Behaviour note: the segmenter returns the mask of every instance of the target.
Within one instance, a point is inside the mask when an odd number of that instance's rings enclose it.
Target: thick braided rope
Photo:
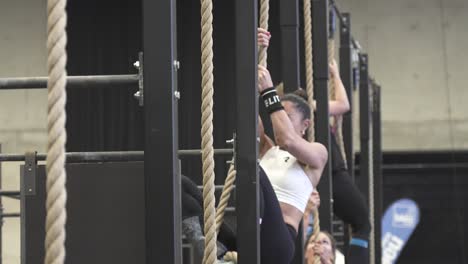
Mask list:
[[[306,91],[311,112],[311,125],[308,131],[308,138],[310,142],[315,141],[315,126],[313,118],[314,118],[314,103],[313,96],[314,98],[313,73],[313,65],[312,42],[312,27],[311,4],[311,0],[304,0],[304,28],[305,50],[306,77]]]
[[[66,233],[65,229],[66,217],[66,203],[67,195],[65,187],[66,178],[65,161],[66,128],[65,130],[66,114],[65,108],[66,100],[66,81],[67,77],[66,68],[67,55],[66,54],[66,44],[67,40],[66,31],[67,16],[65,10],[66,4],[66,0],[48,0],[48,23],[47,27],[48,35],[47,41],[48,57],[47,67],[48,71],[48,132],[47,158],[46,163],[47,177],[46,188],[47,192],[46,205],[47,214],[46,219],[45,260],[45,264],[62,264],[65,260],[65,241]]]
[[[308,102],[311,112],[311,124],[308,130],[308,138],[310,142],[314,142],[315,140],[314,104],[313,67],[312,39],[312,27],[311,0],[304,0],[303,10],[304,14],[304,29],[305,51],[306,77],[306,90]],[[320,231],[320,224],[318,210],[316,209],[312,211],[313,219],[313,231],[311,239],[314,241],[316,240]],[[320,256],[315,256],[314,260],[314,264],[320,264]]]
[[[227,207],[230,197],[231,191],[233,190],[236,177],[236,172],[235,168],[234,163],[231,163],[228,173],[227,177],[226,177],[219,203],[216,212],[216,232],[218,233],[221,225],[223,221],[225,212],[225,208]]]
[[[212,264],[216,262],[216,240],[215,208],[214,159],[213,136],[213,95],[214,91],[213,82],[213,39],[212,41],[213,27],[212,0],[201,0],[201,45],[202,49],[201,53],[202,73],[202,105],[201,103],[202,116],[201,120],[202,126],[201,132],[202,138],[202,153],[203,175],[203,191],[204,213],[205,250],[203,260],[203,264]]]
[[[268,30],[269,10],[269,0],[261,0],[260,5],[260,17],[259,26],[264,29]],[[267,67],[267,47],[266,47],[261,46],[259,52],[259,64],[265,67]]]

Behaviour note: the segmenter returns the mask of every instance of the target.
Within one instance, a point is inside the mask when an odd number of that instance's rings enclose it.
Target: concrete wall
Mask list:
[[[31,76],[44,76],[46,72],[46,0],[2,0],[0,4],[0,77]],[[20,153],[31,150],[45,151],[46,141],[46,108],[47,94],[45,90],[25,91],[0,91],[0,140],[3,152],[14,153]],[[19,262],[19,220],[7,218],[3,226],[3,263],[14,264]],[[10,190],[19,190],[19,164],[4,163],[2,169],[3,189]],[[19,212],[19,202],[14,200],[4,198],[3,201],[6,212]]]
[[[464,103],[468,98],[468,91],[466,87],[468,63],[468,53],[465,48],[468,44],[468,34],[465,28],[468,23],[468,1],[462,0],[336,0],[342,10],[351,13],[353,35],[369,54],[371,73],[383,87],[382,95],[383,143],[384,150],[425,149],[463,149],[468,147],[468,104]]]

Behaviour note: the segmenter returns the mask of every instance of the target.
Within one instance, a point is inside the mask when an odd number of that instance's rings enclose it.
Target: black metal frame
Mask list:
[[[236,192],[237,230],[238,263],[260,263],[259,200],[258,156],[257,127],[258,108],[257,89],[257,12],[257,1],[245,0],[235,1],[235,50],[236,54],[235,67],[236,107],[236,168],[237,172],[236,181]]]
[[[383,193],[382,150],[381,118],[381,87],[374,82],[373,87],[372,127],[373,147],[373,161],[374,193],[374,221],[373,225],[374,229],[374,238],[376,242],[375,247],[375,263],[381,263],[382,250],[380,241],[381,239],[382,221],[381,221],[383,209]]]
[[[16,218],[20,217],[20,213],[2,213],[0,216],[0,218]]]
[[[66,153],[66,162],[69,163],[94,162],[105,162],[128,161],[144,161],[144,151],[110,151],[108,152],[70,152]],[[7,161],[25,161],[25,154],[0,154],[0,162]],[[189,156],[194,156],[201,155],[201,150],[197,149],[187,149],[185,150],[178,150],[177,154],[179,158]],[[234,155],[234,149],[225,149],[215,149],[214,152],[215,155]],[[42,161],[46,160],[46,153],[41,153],[37,155],[37,160]]]
[[[360,151],[359,172],[359,178],[357,181],[357,185],[364,196],[367,205],[369,205],[369,180],[373,173],[371,170],[372,154],[371,138],[372,134],[371,128],[372,124],[371,111],[371,101],[370,84],[368,58],[368,54],[359,54],[360,68],[360,84],[359,93],[360,99],[359,103],[360,107],[360,141],[361,147]]]
[[[364,195],[366,202],[369,203],[369,188],[370,166],[370,149],[371,123],[370,92],[370,88],[368,68],[368,54],[359,54],[360,62],[360,86],[359,93],[360,99],[359,103],[360,109],[360,140],[361,148],[360,152],[359,173],[359,178],[357,182],[358,187]]]
[[[67,89],[72,88],[87,88],[91,87],[95,88],[102,87],[106,87],[110,88],[126,86],[137,87],[139,79],[139,74],[129,75],[106,75],[84,76],[67,76]],[[43,89],[47,88],[47,83],[48,77],[24,77],[20,78],[0,78],[0,90],[17,89]]]
[[[30,200],[34,199],[36,192],[36,177],[37,159],[36,152],[28,152],[25,154],[24,165],[20,167],[20,223],[23,223],[20,225],[21,235],[21,251],[20,258],[22,264],[27,264],[27,248],[26,243],[30,237],[34,237],[34,235],[26,231],[27,227],[24,223],[26,224],[27,214],[25,209]]]
[[[329,5],[328,0],[312,0],[313,34],[313,38],[312,42],[313,46],[314,82],[314,92],[317,103],[316,116],[316,141],[323,144],[329,150],[330,148],[329,113],[328,106],[328,82],[329,78],[328,57],[328,47],[329,29],[328,25],[329,19]],[[331,168],[330,163],[328,162],[324,169],[319,185],[321,200],[321,204],[319,208],[321,229],[333,232],[332,217],[332,187]],[[329,152],[329,160],[331,160],[330,150]]]
[[[347,94],[350,107],[349,111],[343,115],[342,131],[346,158],[347,170],[353,182],[354,180],[354,163],[353,120],[353,65],[352,58],[353,48],[351,38],[351,22],[349,13],[340,14],[335,8],[336,15],[340,18],[339,28],[340,36],[340,75]],[[343,251],[347,253],[350,239],[350,229],[348,224],[344,224],[343,231],[344,242]]]
[[[143,43],[145,70],[144,83],[145,89],[144,94],[145,116],[145,156],[144,160],[146,215],[146,263],[182,263],[182,252],[180,208],[180,178],[177,152],[178,146],[178,128],[177,99],[175,95],[177,88],[176,4],[176,0],[143,0]]]
[[[348,169],[349,174],[354,181],[354,156],[353,133],[353,107],[352,109],[353,101],[353,69],[352,56],[353,48],[351,42],[351,22],[349,13],[343,13],[340,25],[340,71],[341,79],[346,90],[350,106],[350,111],[343,115],[343,137]]]
[[[284,87],[284,92],[287,93],[297,90],[300,86],[300,79],[299,38],[299,0],[280,0],[280,13],[281,46],[282,70],[282,76]],[[304,263],[303,236],[299,235],[296,240],[296,246],[295,255],[292,263]],[[299,224],[298,234],[303,234],[303,225]]]
[[[284,91],[285,93],[294,91],[300,87],[300,71],[299,48],[299,0],[279,0],[280,8],[280,25],[282,69],[282,77],[284,85]]]

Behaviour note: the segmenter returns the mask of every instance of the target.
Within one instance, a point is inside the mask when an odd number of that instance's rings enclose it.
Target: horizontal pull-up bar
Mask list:
[[[96,87],[103,88],[109,87],[110,88],[117,86],[133,86],[137,87],[139,79],[139,75],[136,74],[132,75],[107,75],[73,76],[67,76],[67,88],[87,88],[91,87],[96,88]],[[21,77],[19,78],[0,78],[0,90],[17,89],[40,89],[47,88],[48,77]]]
[[[20,191],[12,191],[0,190],[0,196],[15,196],[20,195]]]
[[[66,159],[68,163],[93,162],[106,162],[129,161],[144,161],[144,151],[113,151],[111,152],[72,152],[66,153]],[[25,161],[25,154],[0,154],[0,162],[7,161],[13,162],[14,161]],[[188,150],[179,150],[178,153],[179,156],[196,156],[202,153],[200,149],[190,149]],[[234,153],[233,149],[215,149],[214,152],[215,155],[231,155]],[[41,153],[36,156],[38,161],[42,161],[46,160],[46,154]]]
[[[5,214],[0,214],[0,218],[16,218],[20,217],[20,213],[3,213]]]

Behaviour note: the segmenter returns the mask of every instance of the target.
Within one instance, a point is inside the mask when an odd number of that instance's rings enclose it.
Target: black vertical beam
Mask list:
[[[371,168],[371,147],[370,143],[371,129],[371,121],[370,88],[368,56],[367,54],[359,54],[360,74],[360,86],[359,90],[360,100],[359,102],[360,106],[360,136],[361,144],[359,168],[359,178],[357,181],[357,185],[364,197],[367,205],[369,205],[369,179],[372,175]],[[372,245],[368,246],[372,248]]]
[[[292,92],[300,87],[300,71],[299,48],[299,0],[280,0],[280,17],[281,39],[282,48],[281,52],[282,58],[282,75],[284,83],[284,93]],[[296,244],[295,256],[292,263],[298,264],[304,262],[303,237],[302,235],[297,235]],[[299,224],[298,234],[303,234],[303,225]]]
[[[354,153],[353,136],[352,108],[353,100],[353,74],[352,55],[353,49],[351,41],[351,28],[350,13],[342,13],[342,20],[340,26],[340,75],[349,99],[350,111],[343,115],[343,136],[346,156],[349,175],[354,179],[354,166],[353,157]]]
[[[145,187],[146,239],[146,263],[182,263],[181,245],[180,192],[180,176],[178,172],[178,160],[177,156],[178,144],[177,98],[174,96],[177,89],[177,70],[175,66],[177,58],[176,31],[176,0],[143,0],[143,29],[144,75],[145,145],[145,161],[144,165]]]
[[[340,25],[340,75],[347,94],[350,106],[350,111],[349,111],[343,115],[342,131],[348,172],[352,180],[354,181],[354,155],[353,132],[353,83],[353,67],[352,56],[353,48],[351,40],[351,22],[349,13],[343,13]],[[350,239],[349,230],[349,225],[345,225],[344,228],[344,250],[347,252],[348,243]]]
[[[373,148],[374,190],[374,235],[375,241],[380,241],[381,237],[381,224],[383,205],[383,187],[382,164],[382,147],[381,124],[381,88],[378,84],[374,84],[373,89],[373,97],[372,128]],[[381,244],[377,242],[375,246],[375,264],[380,264],[382,252]]]
[[[312,0],[312,7],[313,41],[312,39],[313,49],[314,81],[314,93],[317,104],[315,124],[316,128],[316,141],[323,144],[328,150],[330,150],[330,133],[329,122],[328,99],[328,81],[329,77],[328,54],[328,41],[329,29],[328,25],[329,7],[328,0]],[[326,230],[332,233],[332,183],[330,162],[327,162],[318,187],[320,191],[321,200],[321,204],[319,208],[321,229]],[[329,151],[329,159],[330,160],[331,156]]]
[[[370,121],[371,123],[370,114],[370,100],[368,66],[368,58],[367,54],[360,54],[359,58],[360,62],[360,86],[359,90],[360,102],[360,132],[361,148],[360,152],[359,173],[360,173],[359,178],[357,181],[357,184],[364,196],[367,204],[369,204],[369,188],[370,166]]]
[[[236,54],[235,69],[236,111],[236,167],[237,171],[236,184],[237,239],[239,263],[260,263],[259,201],[258,159],[257,128],[258,113],[257,70],[258,65],[257,56],[257,1],[245,0],[236,0],[235,5],[235,50]]]
[[[299,48],[299,0],[280,0],[280,21],[282,70],[282,77],[284,84],[284,89],[285,93],[294,91],[300,87],[300,71]]]
[[[371,161],[370,142],[371,130],[370,88],[369,72],[368,58],[367,54],[359,54],[360,82],[359,94],[360,98],[359,102],[360,106],[360,144],[359,179],[357,179],[357,185],[364,197],[367,205],[369,206],[369,181],[371,174]],[[372,248],[372,245],[368,246]]]

